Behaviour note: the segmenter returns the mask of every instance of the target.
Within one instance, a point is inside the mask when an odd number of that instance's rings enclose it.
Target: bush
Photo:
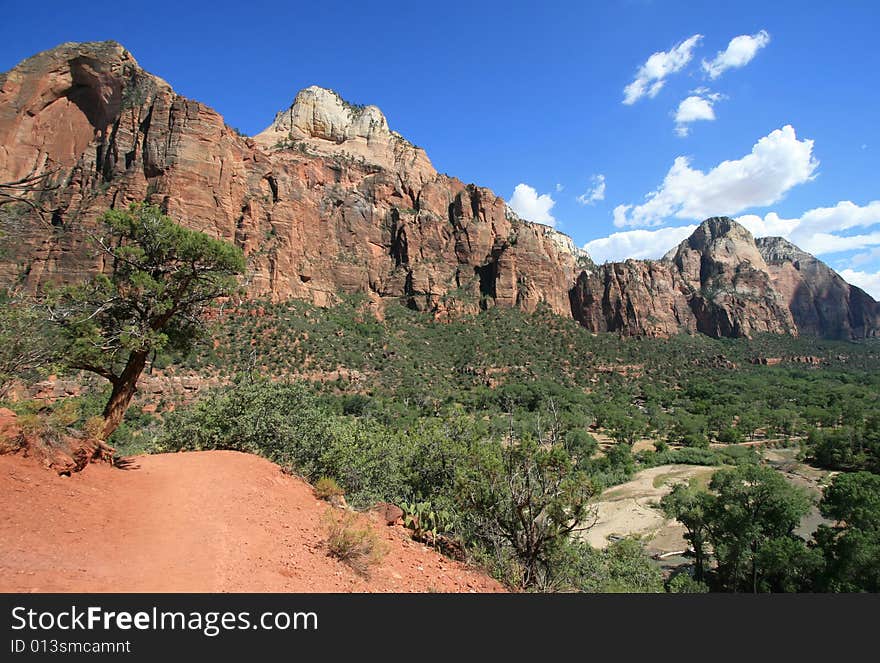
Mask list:
[[[332,501],[334,498],[338,498],[344,495],[344,491],[334,479],[326,476],[321,478],[315,483],[314,487],[315,495],[320,499],[328,501]]]
[[[350,512],[344,513],[341,518],[329,511],[326,518],[326,525],[328,533],[327,544],[329,554],[345,563],[361,576],[368,577],[372,566],[381,561],[386,551],[375,530],[367,524],[360,524],[357,514]]]
[[[281,465],[309,477],[315,476],[320,468],[322,454],[328,445],[329,427],[327,414],[319,407],[311,390],[302,383],[273,383],[266,380],[248,380],[214,391],[191,407],[168,415],[164,433],[158,442],[162,451],[225,449],[260,454]]]
[[[669,593],[708,593],[709,589],[706,584],[695,579],[686,572],[680,572],[670,579],[666,586]]]
[[[594,549],[583,541],[572,539],[556,550],[553,562],[555,589],[559,590],[595,593],[626,593],[643,592],[658,593],[664,590],[661,570],[647,555],[641,542],[629,537],[610,544],[605,550]]]

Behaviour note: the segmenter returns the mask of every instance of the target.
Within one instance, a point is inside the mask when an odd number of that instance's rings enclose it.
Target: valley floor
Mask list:
[[[0,456],[0,592],[504,592],[501,584],[410,539],[402,527],[384,525],[363,514],[364,524],[376,528],[388,552],[366,580],[343,563],[326,555],[324,513],[334,507],[316,499],[310,485],[282,473],[279,467],[262,458],[231,451],[210,451],[132,457],[126,470],[96,463],[70,477],[60,477],[19,456]]]
[[[686,549],[687,545],[683,538],[684,528],[677,521],[665,518],[661,510],[656,507],[662,497],[671,491],[676,483],[687,483],[690,478],[707,479],[719,468],[693,465],[663,465],[638,472],[632,480],[608,489],[595,499],[597,523],[581,534],[581,538],[595,548],[605,548],[613,539],[636,535],[645,541],[647,552],[662,554]]]

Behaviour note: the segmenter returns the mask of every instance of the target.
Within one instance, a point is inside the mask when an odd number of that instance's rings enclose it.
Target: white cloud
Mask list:
[[[880,226],[880,201],[873,201],[864,206],[860,206],[850,201],[841,201],[832,207],[815,208],[806,212],[798,218],[784,219],[774,212],[768,213],[762,218],[756,215],[746,215],[736,219],[756,236],[782,236],[806,251],[816,255],[824,255],[854,250],[860,250],[875,246],[880,246],[880,228],[873,230],[873,226]],[[849,231],[855,228],[865,228],[868,232],[857,234],[840,235],[841,231]],[[872,259],[861,257],[861,262],[856,264],[864,264]]]
[[[852,256],[849,262],[854,266],[860,266],[875,261],[880,261],[880,247],[878,247],[866,252],[860,253]]]
[[[681,137],[686,137],[689,132],[689,124],[696,121],[715,121],[714,103],[721,99],[721,95],[702,88],[694,90],[691,95],[681,101],[674,116],[676,133]]]
[[[751,207],[767,206],[780,200],[790,188],[812,179],[819,162],[812,156],[813,140],[798,140],[793,127],[787,125],[759,139],[750,152],[740,159],[722,162],[707,172],[691,168],[689,157],[677,156],[660,187],[646,196],[646,202],[640,205],[618,205],[614,211],[614,226],[619,227],[642,227],[659,225],[671,217],[690,220],[701,220],[711,216],[732,215]]]
[[[605,196],[606,183],[604,174],[592,175],[591,182],[591,186],[587,191],[576,198],[578,202],[584,205],[591,205],[598,201],[604,200]]]
[[[708,75],[710,79],[716,79],[729,69],[742,67],[749,63],[756,55],[758,51],[770,42],[770,36],[764,29],[753,35],[741,35],[733,38],[724,51],[719,51],[713,60],[702,60],[702,68]]]
[[[693,56],[693,50],[702,38],[701,34],[695,34],[686,40],[677,44],[668,51],[654,52],[638,70],[634,80],[624,88],[624,105],[631,105],[644,96],[654,98],[663,86],[666,77],[683,69],[691,60]]]
[[[609,261],[621,261],[628,258],[643,259],[656,259],[661,257],[670,249],[691,235],[698,226],[689,224],[688,226],[664,228],[655,230],[636,230],[614,233],[609,236],[590,241],[583,247],[597,263]]]
[[[880,272],[872,273],[848,269],[844,269],[839,273],[847,282],[860,288],[870,295],[875,300],[880,301]]]
[[[549,194],[538,194],[534,188],[524,183],[520,183],[515,187],[513,195],[508,202],[511,208],[522,218],[555,227],[556,220],[549,212],[556,203]]]
[[[557,193],[562,192],[564,189],[565,188],[563,184],[560,183],[556,183],[555,185],[555,189]]]

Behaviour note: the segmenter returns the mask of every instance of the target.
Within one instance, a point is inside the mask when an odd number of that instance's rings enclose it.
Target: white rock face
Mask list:
[[[264,148],[272,150],[290,149],[298,145],[313,153],[344,156],[389,169],[395,170],[424,181],[432,180],[436,173],[423,149],[414,146],[397,133],[390,130],[384,115],[377,106],[355,106],[345,101],[334,91],[316,86],[311,86],[300,91],[289,108],[278,113],[270,126],[255,137],[255,141]]]

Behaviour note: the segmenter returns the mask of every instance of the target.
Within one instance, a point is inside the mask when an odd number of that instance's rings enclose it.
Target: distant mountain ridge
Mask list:
[[[0,283],[35,289],[45,282],[74,280],[104,268],[91,249],[85,232],[105,209],[143,200],[156,203],[183,224],[236,243],[248,256],[247,292],[253,297],[302,298],[326,306],[343,293],[366,293],[377,306],[387,299],[401,299],[413,308],[445,314],[494,306],[515,306],[530,311],[543,304],[558,314],[572,316],[590,330],[652,336],[689,332],[721,336],[746,336],[767,332],[857,339],[879,334],[880,306],[864,292],[850,285],[826,265],[779,238],[754,239],[743,226],[724,216],[709,219],[660,261],[628,261],[597,266],[568,237],[547,226],[522,220],[492,191],[437,173],[425,152],[392,130],[378,107],[351,105],[334,92],[315,86],[307,88],[256,137],[240,136],[211,108],[176,94],[166,82],[144,71],[127,50],[115,42],[63,44],[26,60],[0,77],[0,183],[43,172],[57,189],[38,194],[49,223],[26,211],[17,220],[17,239],[0,262]]]

